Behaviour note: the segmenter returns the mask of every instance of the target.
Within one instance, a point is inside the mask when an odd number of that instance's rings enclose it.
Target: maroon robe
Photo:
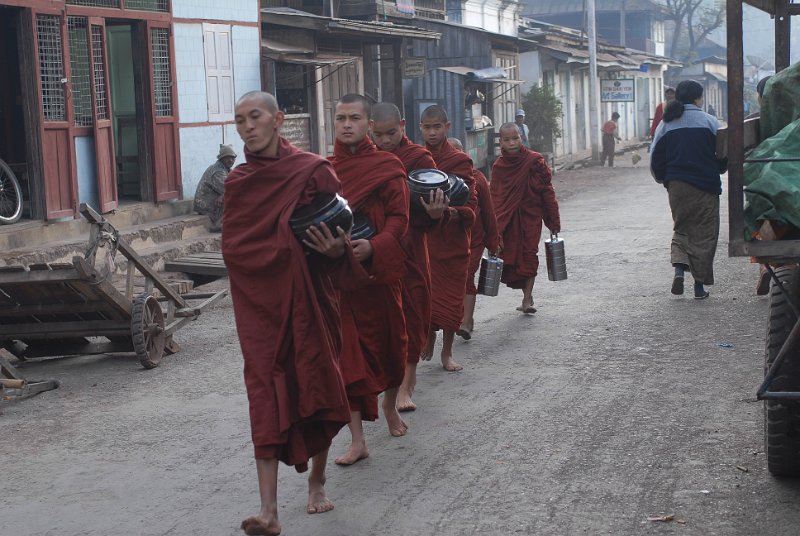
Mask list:
[[[462,178],[469,187],[470,195],[468,203],[460,207],[450,207],[443,217],[440,225],[434,228],[428,235],[428,245],[431,269],[432,303],[431,325],[433,329],[442,329],[456,332],[459,328],[463,318],[463,301],[469,268],[471,229],[474,223],[477,200],[472,162],[468,155],[454,148],[449,142],[445,142],[437,151],[428,146],[439,169],[447,173],[452,173]]]
[[[526,280],[536,276],[539,264],[537,256],[543,221],[552,232],[556,233],[560,232],[560,220],[558,204],[551,180],[551,172],[542,155],[522,146],[520,152],[516,154],[503,153],[493,165],[490,189],[497,219],[498,230],[501,236],[502,251],[501,257],[504,261],[502,281],[512,288],[523,288]]]
[[[408,339],[407,363],[418,363],[422,352],[426,344],[431,320],[431,279],[427,240],[427,232],[439,222],[430,219],[426,212],[413,209],[410,213],[409,228],[401,243],[406,255],[406,266],[407,272],[403,279],[403,308]],[[405,136],[394,153],[402,162],[407,174],[416,169],[437,168],[433,158],[428,150],[421,146],[413,143]]]
[[[340,191],[340,184],[330,164],[319,156],[302,151],[281,137],[277,157],[263,157],[245,153],[246,163],[235,168],[226,180],[222,251],[229,274],[236,324],[244,359],[244,374],[250,408],[251,429],[256,458],[277,458],[301,472],[307,469],[308,459],[328,448],[332,439],[349,420],[349,408],[338,364],[341,336],[338,299],[329,274],[335,263],[318,255],[307,257],[287,222],[295,208],[309,203],[317,193],[332,193]]]
[[[405,274],[405,255],[400,243],[408,227],[409,197],[405,172],[400,160],[393,154],[381,151],[365,137],[354,154],[349,147],[337,141],[331,161],[342,184],[344,195],[354,212],[365,215],[376,228],[377,233],[370,241],[373,248],[372,257],[363,264],[368,276],[368,282],[343,290],[341,300],[343,340],[341,367],[351,410],[361,412],[363,421],[378,419],[377,395],[389,388],[399,387],[404,376],[407,347],[407,336],[402,304],[402,278]]]
[[[480,170],[475,170],[476,190],[478,201],[478,209],[471,233],[470,259],[466,290],[466,294],[477,295],[477,289],[475,285],[475,275],[479,268],[484,249],[488,249],[491,252],[497,250],[499,243],[499,237],[496,218],[489,189],[489,184],[484,174]]]

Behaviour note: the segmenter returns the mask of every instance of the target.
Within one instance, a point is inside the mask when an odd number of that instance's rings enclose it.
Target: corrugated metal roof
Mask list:
[[[556,2],[549,0],[523,0],[524,6],[523,13],[527,15],[553,15],[580,12],[584,11],[585,0],[563,0]],[[657,4],[649,0],[596,0],[596,11],[620,11],[624,5],[626,11],[649,11],[663,8]]]

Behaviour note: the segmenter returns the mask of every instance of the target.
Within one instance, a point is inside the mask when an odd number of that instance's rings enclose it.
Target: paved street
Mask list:
[[[455,343],[456,359],[466,367],[463,373],[447,374],[434,362],[420,365],[416,413],[406,415],[411,428],[406,438],[390,438],[383,420],[365,426],[371,457],[349,468],[329,466],[327,490],[337,509],[324,515],[305,515],[305,477],[284,466],[280,469],[280,518],[286,535],[319,536],[517,534],[545,535],[608,534],[748,535],[800,533],[800,482],[775,480],[766,472],[762,441],[762,407],[754,398],[762,368],[767,300],[753,294],[757,269],[745,259],[727,259],[727,210],[716,263],[717,283],[706,301],[669,295],[672,269],[668,262],[671,220],[665,191],[650,179],[646,159],[632,168],[629,155],[617,159],[621,167],[562,172],[556,178],[568,259],[569,281],[549,283],[543,266],[533,294],[539,313],[527,318],[514,310],[521,296],[505,288],[497,298],[479,297],[474,340]],[[183,350],[152,371],[142,370],[131,356],[80,357],[27,364],[23,370],[31,377],[58,378],[63,387],[28,400],[0,406],[0,535],[237,535],[240,520],[257,511],[258,501],[239,351],[228,298],[176,334]],[[343,451],[350,436],[345,432],[333,443],[332,457]],[[657,515],[675,515],[672,522],[647,521]]]

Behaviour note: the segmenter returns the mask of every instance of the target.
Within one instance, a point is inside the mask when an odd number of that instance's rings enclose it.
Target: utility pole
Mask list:
[[[596,11],[595,4],[595,0],[587,0],[586,4],[587,8],[588,41],[589,57],[589,117],[590,139],[592,155],[592,160],[596,161],[599,160],[599,137],[600,131],[598,118],[599,100],[598,96],[599,85],[597,66]]]

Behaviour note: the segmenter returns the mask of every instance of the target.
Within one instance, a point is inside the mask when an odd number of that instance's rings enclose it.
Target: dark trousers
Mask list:
[[[608,160],[609,167],[613,167],[615,144],[615,139],[613,135],[603,134],[602,139],[602,152],[600,162],[601,162],[601,166],[605,165],[606,158]]]

